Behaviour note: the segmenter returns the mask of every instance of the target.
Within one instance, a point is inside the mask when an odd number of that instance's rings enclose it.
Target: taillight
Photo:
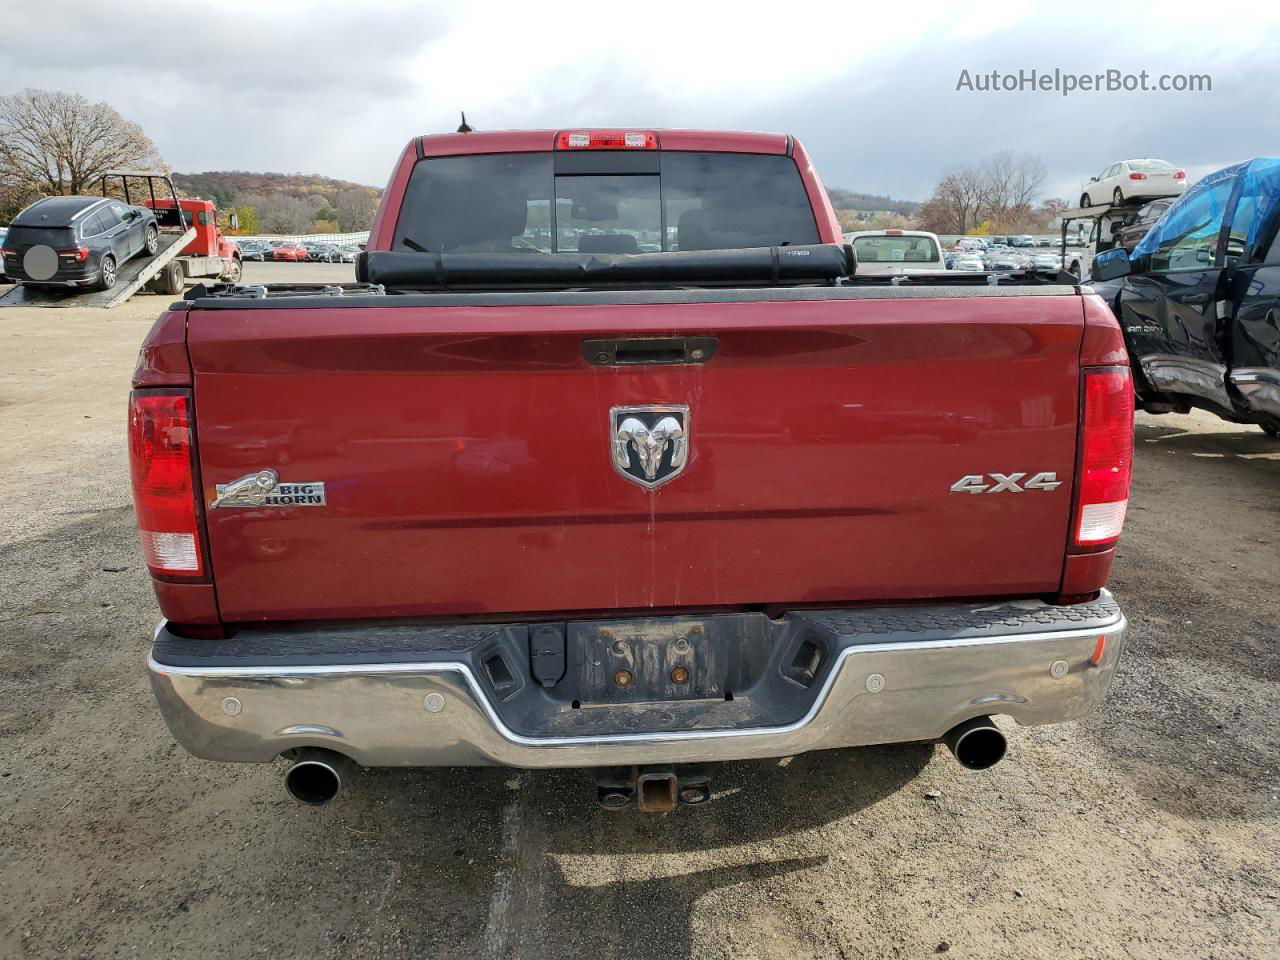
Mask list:
[[[1147,175],[1145,173],[1137,172],[1131,172],[1129,175],[1129,179],[1134,180],[1143,180],[1147,179]]]
[[[656,134],[649,132],[615,131],[569,131],[558,133],[556,140],[556,149],[657,149],[658,143]]]
[[[63,258],[77,262],[83,262],[87,260],[90,254],[90,249],[83,247],[74,248],[74,249],[58,251],[58,255]]]
[[[135,511],[146,563],[153,574],[182,577],[201,577],[205,573],[197,515],[196,488],[194,476],[189,392],[134,392],[130,398],[129,427],[130,463]]]
[[[1134,402],[1130,371],[1126,367],[1084,372],[1080,471],[1076,509],[1075,546],[1092,547],[1109,545],[1119,538],[1125,517],[1132,470]]]
[[[1182,180],[1186,178],[1186,173],[1182,170],[1178,170],[1172,175],[1174,179],[1178,180]]]

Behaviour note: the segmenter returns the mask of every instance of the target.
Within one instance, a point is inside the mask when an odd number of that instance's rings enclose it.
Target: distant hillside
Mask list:
[[[240,226],[239,233],[253,235],[260,232],[274,234],[356,232],[368,229],[381,192],[378,188],[317,175],[261,173],[242,171],[213,171],[198,173],[173,173],[173,181],[180,194],[213,200],[224,214],[236,213]]]
[[[865,213],[890,212],[906,217],[915,217],[922,203],[916,201],[896,200],[887,196],[868,194],[836,188],[829,188],[828,192],[834,207],[838,210],[847,210]]]
[[[182,193],[214,200],[222,205],[232,204],[241,195],[262,195],[283,194],[299,197],[317,194],[330,198],[344,190],[366,191],[371,197],[378,197],[380,189],[356,183],[312,174],[257,173],[244,171],[212,171],[199,173],[173,173],[174,184]]]

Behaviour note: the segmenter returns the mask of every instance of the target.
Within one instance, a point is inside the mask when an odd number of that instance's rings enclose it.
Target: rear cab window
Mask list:
[[[392,249],[464,253],[628,253],[722,249],[819,243],[818,227],[794,159],[786,156],[700,152],[549,151],[426,158],[415,165],[402,203]]]

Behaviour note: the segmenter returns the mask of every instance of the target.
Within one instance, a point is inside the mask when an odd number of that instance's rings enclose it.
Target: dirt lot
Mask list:
[[[173,743],[150,699],[143,659],[157,614],[134,541],[124,448],[124,407],[135,350],[164,298],[142,295],[114,312],[32,309],[0,313],[0,957],[647,957],[688,957],[1245,958],[1280,957],[1280,601],[1280,447],[1255,428],[1230,426],[1207,416],[1139,417],[1135,504],[1112,584],[1133,622],[1121,675],[1102,709],[1082,723],[1050,728],[1010,728],[1011,759],[986,774],[965,774],[941,748],[860,749],[721,768],[712,806],[651,819],[596,811],[587,778],[578,772],[372,771],[328,808],[302,809],[284,798],[278,766],[220,766],[192,759]],[[312,277],[335,268],[253,264],[247,279]]]

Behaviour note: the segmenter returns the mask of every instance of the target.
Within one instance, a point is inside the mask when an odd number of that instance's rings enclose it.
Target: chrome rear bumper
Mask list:
[[[284,750],[310,746],[328,747],[369,766],[503,765],[528,768],[707,762],[785,756],[817,749],[936,739],[964,719],[1000,713],[1026,725],[1062,722],[1088,714],[1106,693],[1121,655],[1126,622],[1105,595],[1105,616],[1061,618],[1045,605],[1011,604],[1014,631],[990,624],[955,629],[954,637],[921,630],[874,636],[860,630],[838,635],[829,667],[814,685],[807,710],[788,722],[771,725],[716,725],[717,703],[710,704],[696,727],[571,735],[573,722],[587,712],[564,704],[552,731],[519,732],[501,716],[498,700],[468,658],[346,663],[272,657],[272,663],[201,663],[169,655],[174,644],[156,645],[148,664],[157,701],[174,736],[195,756],[224,761],[269,761]],[[931,609],[991,611],[977,607],[907,608],[926,620]],[[623,717],[627,707],[599,705]],[[821,622],[825,628],[843,623],[838,616]],[[930,623],[956,622],[954,613]]]

